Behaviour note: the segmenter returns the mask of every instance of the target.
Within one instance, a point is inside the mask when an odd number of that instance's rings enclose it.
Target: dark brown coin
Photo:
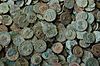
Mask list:
[[[78,57],[82,57],[83,53],[83,49],[79,46],[74,46],[73,49],[73,54],[74,54]]]
[[[93,45],[91,50],[94,55],[98,57],[100,57],[100,44],[96,44],[94,45]]]
[[[8,31],[8,28],[4,25],[0,25],[0,32],[4,31]]]

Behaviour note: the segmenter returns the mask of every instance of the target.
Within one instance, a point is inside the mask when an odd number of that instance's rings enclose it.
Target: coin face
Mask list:
[[[47,21],[54,21],[56,18],[56,14],[55,10],[51,9],[47,9],[47,10],[44,14],[44,19]]]
[[[21,43],[19,47],[18,45],[18,50],[21,55],[23,56],[27,56],[31,54],[33,50],[33,47],[31,42],[29,41],[25,41]]]
[[[53,52],[58,53],[58,54],[62,52],[63,48],[63,45],[60,43],[54,43],[52,47]]]
[[[6,46],[9,45],[9,44],[11,40],[10,34],[7,32],[0,32],[0,43],[2,46]]]
[[[83,53],[83,49],[79,46],[74,46],[73,49],[73,54],[74,54],[78,57],[82,57]]]
[[[83,31],[87,29],[88,25],[87,21],[82,19],[80,19],[76,21],[76,30],[79,31]]]
[[[3,16],[2,22],[4,25],[8,25],[8,26],[12,24],[12,18],[8,15],[3,15],[2,18]]]
[[[76,4],[80,7],[86,7],[88,3],[88,0],[76,0]]]
[[[98,57],[100,56],[100,44],[96,44],[92,46],[91,50],[94,55]]]
[[[74,0],[65,0],[64,2],[64,6],[69,9],[73,8],[74,4]]]
[[[5,32],[9,30],[8,29],[5,25],[0,25],[0,32],[4,32],[5,30]]]
[[[10,61],[15,61],[19,56],[19,54],[17,50],[12,48],[9,48],[6,54],[7,59],[12,60]]]
[[[36,65],[41,63],[42,59],[41,56],[37,55],[33,55],[31,58],[31,63]]]
[[[94,22],[94,15],[92,13],[88,13],[88,17],[87,21],[90,25],[91,24]]]
[[[96,38],[94,33],[85,33],[83,36],[83,40],[87,43],[93,43],[94,42]]]
[[[68,65],[70,66],[80,66],[78,63],[74,62],[73,62]]]
[[[34,45],[34,50],[37,52],[42,52],[46,50],[47,46],[46,42],[43,40],[37,40]]]
[[[21,57],[22,58],[18,58],[15,63],[15,66],[29,66],[29,63],[25,58]]]
[[[99,63],[97,59],[93,58],[89,58],[86,62],[85,66],[92,66],[90,65],[94,66],[97,65],[95,66],[99,66]]]

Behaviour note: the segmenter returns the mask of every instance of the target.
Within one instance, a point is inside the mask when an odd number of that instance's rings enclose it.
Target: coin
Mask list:
[[[90,44],[86,43],[84,40],[80,40],[79,43],[80,46],[84,48],[86,48],[90,46]]]
[[[56,18],[56,14],[55,10],[51,9],[47,9],[45,13],[44,14],[44,18],[45,20],[51,22],[49,21],[54,21]]]
[[[93,54],[97,57],[100,57],[100,44],[96,44],[92,46],[91,50]]]
[[[36,65],[41,63],[42,61],[42,60],[41,56],[37,55],[34,54],[31,58],[31,63]]]
[[[11,37],[9,33],[7,32],[0,32],[0,45],[5,46],[9,45],[10,41],[11,41]]]
[[[43,33],[49,38],[51,38],[57,35],[57,32],[56,25],[55,25],[52,23],[41,22]]]
[[[68,65],[70,66],[80,66],[78,63],[74,62],[73,62]]]
[[[99,63],[97,59],[93,58],[90,58],[86,61],[85,66],[99,66]]]
[[[60,19],[62,24],[67,25],[71,23],[71,19],[72,19],[70,14],[67,10],[66,12],[64,12],[60,15]],[[67,15],[66,16],[66,14],[67,14]]]
[[[76,32],[72,29],[67,29],[65,33],[65,37],[70,40],[75,39],[76,35]]]
[[[52,46],[53,53],[54,52],[58,54],[61,53],[63,49],[63,45],[62,44],[58,42],[59,43],[54,43]]]
[[[78,47],[77,45],[73,47],[73,54],[74,54],[78,57],[82,57],[83,53],[83,49],[79,46]]]
[[[5,66],[3,62],[0,60],[0,66]]]
[[[76,26],[75,24],[76,28],[74,28],[78,31],[83,31],[87,29],[88,25],[87,21],[82,19],[80,19],[76,21]]]
[[[88,13],[84,11],[82,11],[76,14],[76,20],[82,19],[86,20],[88,16]]]
[[[26,40],[22,37],[23,36],[18,35],[14,36],[13,40],[12,38],[14,45],[18,46],[23,42]]]
[[[62,66],[61,63],[55,62],[51,65],[56,66]]]
[[[9,11],[9,7],[7,3],[1,3],[0,6],[0,14],[5,13],[7,13]]]
[[[46,50],[47,46],[46,42],[43,40],[37,40],[34,45],[34,50],[37,52],[42,52]]]
[[[94,21],[94,15],[92,13],[88,13],[87,23],[88,22],[90,24],[92,24]]]
[[[88,33],[88,32],[83,35],[83,40],[87,43],[93,43],[94,42],[96,38],[94,33]]]
[[[24,28],[20,31],[22,32],[20,32],[22,37],[26,39],[32,38],[33,34],[33,30],[27,27]]]
[[[98,11],[96,16],[98,23],[100,20],[100,11]]]
[[[17,6],[22,7],[24,5],[24,1],[22,0],[18,1],[20,0],[17,0],[16,3]]]
[[[96,37],[96,42],[95,40],[96,43],[100,41],[100,35],[99,37],[100,33],[99,31],[95,31],[92,33],[94,33]]]
[[[87,32],[85,31],[81,31],[83,32],[77,31],[76,30],[77,35],[77,39],[83,39],[83,35]]]
[[[27,60],[23,57],[18,58],[15,62],[15,66],[29,66],[29,64],[28,60]]]
[[[86,7],[88,3],[88,0],[76,0],[76,4],[80,7]]]
[[[61,55],[58,55],[59,61],[62,65],[63,64],[66,62],[65,56]]]
[[[69,9],[72,9],[74,5],[74,0],[65,0],[64,2],[64,6]]]
[[[4,32],[8,31],[8,28],[4,25],[0,25],[0,32]]]
[[[26,56],[30,55],[33,51],[33,47],[31,42],[29,41],[25,41],[23,42],[18,46],[18,50],[20,54],[20,55],[25,56]]]
[[[10,61],[15,61],[19,56],[19,54],[17,50],[13,48],[9,48],[6,54],[7,59],[12,60]]]
[[[12,18],[8,15],[3,15],[2,18],[3,18],[2,21],[3,24],[8,26],[12,24]]]

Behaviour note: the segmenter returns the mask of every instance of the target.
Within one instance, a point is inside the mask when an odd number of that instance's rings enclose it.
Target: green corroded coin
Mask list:
[[[88,13],[87,23],[88,22],[90,24],[92,24],[94,22],[94,18],[95,19],[93,14],[92,13]]]
[[[75,27],[76,25],[75,29],[78,31],[83,31],[87,29],[88,25],[87,21],[82,19],[80,19],[76,21],[76,23]]]
[[[34,49],[36,52],[42,52],[46,50],[47,46],[46,42],[43,40],[37,40],[36,42],[35,40]]]
[[[5,66],[3,62],[0,60],[0,66]]]
[[[56,18],[56,14],[55,10],[51,9],[47,9],[47,10],[44,14],[44,19],[47,21],[54,21]]]
[[[96,38],[94,33],[85,33],[83,36],[83,40],[87,43],[93,43],[94,42]]]
[[[1,3],[0,6],[0,14],[5,13],[7,13],[9,11],[9,7],[7,3]]]
[[[10,34],[7,32],[0,32],[0,45],[5,46],[9,45],[9,44],[11,40]]]
[[[95,58],[90,58],[86,61],[85,66],[99,66],[99,63],[97,59]]]
[[[32,38],[33,34],[33,30],[30,28],[26,27],[22,29],[21,32],[20,32],[22,37],[26,39]]]
[[[17,0],[16,3],[17,6],[22,7],[24,4],[24,0]]]
[[[76,4],[80,7],[86,7],[88,3],[88,0],[76,0]]]
[[[27,60],[23,57],[18,58],[15,62],[15,66],[29,66],[29,64],[28,60]]]
[[[77,35],[77,39],[83,39],[83,35],[87,32],[85,31],[81,31],[83,32],[77,31],[76,30]]]
[[[74,4],[74,0],[65,0],[64,2],[64,6],[69,9],[73,8]]]
[[[65,34],[66,38],[70,40],[75,39],[76,35],[76,32],[72,29],[67,29]]]
[[[14,36],[12,40],[13,40],[14,45],[18,46],[23,42],[26,40],[22,37],[23,36],[17,35],[15,36]]]
[[[80,40],[79,43],[80,46],[84,48],[86,48],[90,46],[90,44],[86,43],[84,40]]]
[[[100,31],[96,31],[92,32],[94,33],[96,37],[96,42],[95,40],[96,43],[100,41]]]
[[[3,17],[2,22],[4,25],[8,25],[8,26],[12,24],[12,18],[8,15],[2,15],[2,19]]]
[[[34,54],[31,58],[31,63],[36,65],[41,63],[42,61],[42,59],[40,55]]]
[[[18,48],[20,55],[26,56],[30,55],[33,51],[33,46],[31,42],[29,41],[25,41],[21,43],[19,47],[18,45]]]
[[[87,12],[83,11],[82,11],[76,14],[76,20],[82,19],[86,20],[88,16]]]
[[[6,54],[7,59],[13,61],[15,61],[19,56],[19,54],[17,50],[13,48],[9,48]]]
[[[41,22],[42,27],[43,31],[44,34],[49,38],[51,38],[57,35],[57,32],[56,25],[55,25],[52,23]]]

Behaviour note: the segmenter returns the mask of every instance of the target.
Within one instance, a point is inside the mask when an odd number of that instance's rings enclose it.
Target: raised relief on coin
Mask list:
[[[72,9],[74,5],[74,0],[65,0],[64,2],[64,6],[69,9]]]
[[[76,0],[76,4],[80,7],[86,7],[88,3],[88,0]]]

